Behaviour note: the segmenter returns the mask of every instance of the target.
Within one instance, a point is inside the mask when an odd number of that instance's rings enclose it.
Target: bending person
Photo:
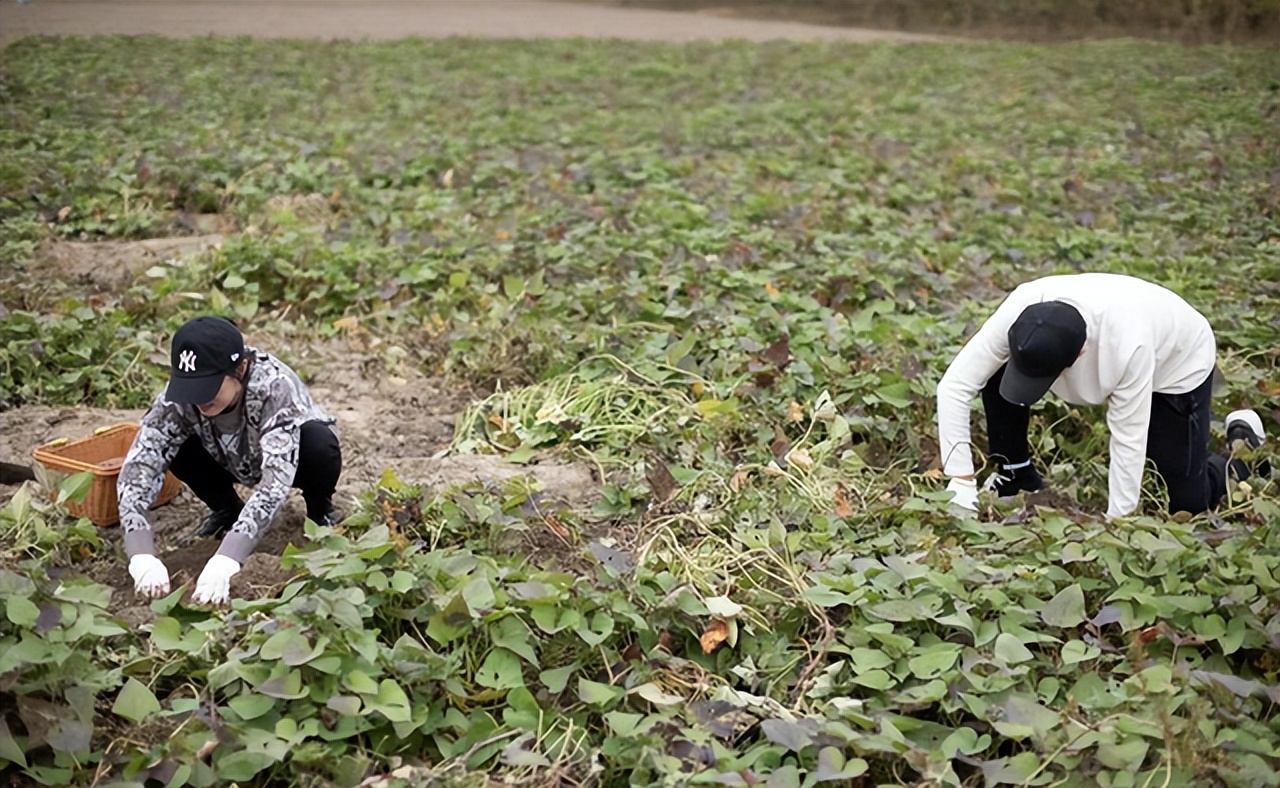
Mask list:
[[[1051,391],[1070,405],[1106,405],[1110,439],[1107,517],[1131,515],[1138,507],[1146,459],[1151,459],[1168,487],[1170,511],[1202,512],[1214,507],[1225,493],[1229,476],[1241,480],[1251,475],[1248,466],[1225,453],[1209,454],[1210,402],[1216,348],[1209,322],[1178,295],[1156,284],[1124,275],[1091,273],[1041,278],[1017,287],[956,356],[937,387],[938,429],[944,469],[955,504],[976,511],[978,494],[971,449],[970,402],[981,393],[987,424],[990,460],[997,466],[989,485],[1001,497],[1042,488],[1027,440],[1030,406]],[[1239,439],[1256,448],[1265,439],[1261,419],[1253,410],[1237,410],[1225,418],[1229,446]]]
[[[153,534],[147,511],[159,492],[166,470],[172,471],[211,509],[196,531],[201,537],[221,537],[222,543],[197,580],[194,597],[198,603],[223,603],[229,596],[229,582],[255,548],[293,487],[302,490],[309,518],[322,524],[335,521],[332,499],[341,469],[341,452],[333,418],[315,404],[298,374],[272,355],[245,345],[240,329],[224,318],[208,316],[187,321],[172,338],[170,382],[142,419],[140,430],[125,460],[118,480],[121,526],[136,592],[147,597],[169,593],[169,571],[154,554]],[[243,503],[235,488],[236,483],[255,488],[248,501]]]

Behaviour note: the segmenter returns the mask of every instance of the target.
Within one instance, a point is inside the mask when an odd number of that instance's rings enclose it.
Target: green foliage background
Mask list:
[[[78,556],[84,529],[63,536],[58,513],[17,497],[4,510],[0,691],[0,764],[48,784],[154,777],[170,783],[355,784],[373,772],[407,783],[480,780],[486,770],[523,780],[623,783],[1019,785],[1275,785],[1278,776],[1279,516],[1274,485],[1235,490],[1220,519],[1171,520],[1154,488],[1141,518],[1108,526],[1096,514],[1105,491],[1103,414],[1047,404],[1036,413],[1037,452],[1056,487],[1084,508],[989,510],[984,523],[948,513],[933,475],[933,386],[953,353],[1009,287],[1052,271],[1107,270],[1146,276],[1179,291],[1215,325],[1227,385],[1217,407],[1277,408],[1277,121],[1280,97],[1274,57],[1264,51],[1116,43],[1049,47],[429,41],[370,45],[230,40],[30,40],[0,52],[0,261],[5,267],[0,373],[5,402],[143,406],[164,376],[150,360],[184,318],[212,309],[237,314],[252,330],[327,335],[344,316],[398,342],[426,371],[496,392],[462,419],[454,447],[532,458],[553,451],[589,453],[609,476],[598,511],[564,515],[566,529],[595,548],[562,566],[537,565],[510,538],[547,525],[525,485],[424,493],[389,477],[340,530],[319,529],[287,558],[299,578],[279,595],[213,614],[163,600],[152,631],[130,631],[110,617],[107,589],[46,571]],[[157,265],[126,291],[87,297],[76,284],[24,273],[44,242],[170,236],[215,210],[243,228],[218,250],[184,265]],[[707,655],[698,643],[718,619],[733,642]]]

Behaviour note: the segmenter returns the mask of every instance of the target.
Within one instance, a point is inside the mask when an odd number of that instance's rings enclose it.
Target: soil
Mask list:
[[[552,461],[520,466],[489,455],[445,455],[458,416],[479,394],[458,389],[441,379],[417,374],[410,362],[389,372],[369,338],[357,332],[337,340],[248,334],[249,343],[289,360],[307,382],[315,400],[336,418],[343,449],[343,470],[335,501],[340,509],[350,510],[358,493],[372,486],[389,466],[407,483],[423,485],[429,491],[474,481],[497,482],[526,474],[536,478],[546,498],[573,510],[586,511],[595,503],[600,483],[593,467]],[[197,252],[219,241],[218,235],[131,242],[61,243],[42,249],[30,269],[58,278],[82,294],[123,289],[159,260]],[[145,411],[73,407],[25,406],[0,413],[0,460],[30,465],[32,449],[55,439],[88,437],[97,428],[122,423],[137,423]],[[173,585],[191,584],[219,543],[191,535],[208,509],[185,488],[173,501],[153,511],[157,553],[170,570]],[[232,585],[233,593],[243,598],[266,594],[289,579],[277,558],[289,544],[302,544],[305,506],[295,490]],[[116,589],[115,610],[132,623],[147,621],[151,610],[133,596],[116,526],[101,529],[109,545],[101,558],[87,567],[86,574]],[[0,501],[5,500],[18,488],[0,484]]]
[[[610,4],[532,0],[230,0],[190,0],[159,3],[154,0],[32,0],[24,4],[9,0],[0,3],[0,47],[30,35],[152,34],[179,37],[211,35],[287,38],[382,40],[412,37],[562,38],[567,37],[617,38],[676,42],[735,39],[755,41],[777,40],[878,41],[909,42],[939,40],[943,37],[879,30],[826,26],[793,21],[752,19],[725,15],[723,9],[702,13],[619,7]]]
[[[220,233],[186,237],[164,238],[133,242],[117,241],[95,242],[62,242],[48,245],[36,256],[28,270],[32,278],[48,275],[69,286],[81,291],[86,296],[120,290],[147,270],[166,261],[186,259],[222,245],[223,237]]]

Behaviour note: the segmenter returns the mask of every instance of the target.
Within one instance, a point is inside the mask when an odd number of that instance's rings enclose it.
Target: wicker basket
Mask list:
[[[33,449],[32,456],[49,469],[70,474],[88,471],[94,475],[92,487],[82,503],[67,502],[68,508],[73,515],[86,517],[99,526],[113,525],[119,521],[119,507],[117,493],[117,479],[126,454],[132,445],[139,428],[137,424],[122,424],[96,430],[93,436],[77,440],[59,439]],[[160,492],[152,508],[158,507],[172,500],[181,489],[181,482],[171,473],[166,473]]]

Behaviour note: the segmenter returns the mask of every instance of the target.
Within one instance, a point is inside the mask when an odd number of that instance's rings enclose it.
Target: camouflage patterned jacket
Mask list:
[[[205,450],[241,483],[255,488],[234,526],[225,537],[218,552],[242,563],[249,556],[288,496],[298,465],[301,426],[313,420],[333,424],[335,420],[314,403],[306,387],[294,371],[270,354],[247,346],[250,364],[236,429],[227,432],[219,428],[219,419],[206,418],[195,406],[171,403],[162,391],[142,420],[139,433],[123,464],[118,481],[120,520],[127,555],[154,553],[154,544],[148,509],[160,491],[165,472],[185,441],[192,435],[198,436]]]

